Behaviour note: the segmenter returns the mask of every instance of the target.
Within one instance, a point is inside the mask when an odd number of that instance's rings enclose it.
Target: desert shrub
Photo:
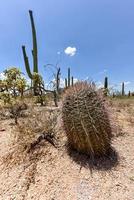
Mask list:
[[[28,113],[27,118],[21,118],[16,126],[12,126],[11,132],[12,142],[11,147],[12,145],[11,151],[3,158],[3,162],[11,167],[14,165],[22,163],[31,162],[35,160],[42,158],[40,157],[45,155],[41,152],[43,152],[48,149],[49,144],[56,147],[56,138],[55,133],[56,135],[55,127],[57,123],[57,116],[59,115],[59,111],[57,110],[47,109],[44,107],[32,107],[28,107],[29,112]]]
[[[2,91],[4,92],[0,92],[0,98],[4,104],[4,105],[9,104],[11,104],[11,94],[7,91]]]
[[[3,88],[4,92],[5,90],[9,92],[13,97],[15,97],[19,94],[20,94],[22,98],[24,91],[26,87],[26,81],[24,77],[22,77],[22,73],[21,72],[18,68],[14,67],[11,68],[7,69],[4,72],[5,79],[1,82],[3,82]]]
[[[13,117],[15,121],[15,124],[18,124],[18,119],[21,115],[21,113],[22,111],[27,109],[27,104],[26,104],[23,102],[15,102],[15,104],[12,104],[9,109],[9,111],[11,115],[11,117]]]

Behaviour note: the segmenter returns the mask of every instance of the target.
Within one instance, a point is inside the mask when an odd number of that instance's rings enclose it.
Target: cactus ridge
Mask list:
[[[67,135],[69,144],[75,149],[79,151],[80,152],[93,155],[98,155],[105,154],[110,147],[112,131],[109,118],[105,106],[103,98],[100,96],[99,92],[96,91],[94,86],[91,84],[86,83],[88,82],[79,82],[75,84],[74,85],[74,86],[69,88],[66,92],[64,97],[62,111],[63,123],[65,131]]]

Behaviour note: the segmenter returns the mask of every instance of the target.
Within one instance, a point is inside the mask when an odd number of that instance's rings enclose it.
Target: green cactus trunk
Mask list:
[[[24,45],[22,46],[22,50],[25,66],[26,70],[28,75],[31,80],[33,80],[33,77],[34,73],[38,73],[38,53],[37,46],[36,31],[34,22],[33,13],[30,9],[29,11],[30,18],[32,30],[33,47],[32,53],[33,59],[33,72],[31,72],[29,61],[26,51],[26,49]],[[38,92],[37,91],[36,85],[33,82],[34,94],[35,95],[37,95]]]
[[[73,87],[74,83],[74,79],[72,75],[71,80],[71,84]]]
[[[68,68],[68,87],[70,87],[70,68]]]
[[[32,80],[33,76],[30,69],[29,60],[27,55],[26,52],[25,46],[22,46],[22,50],[24,59],[25,67],[28,75],[31,80]]]
[[[125,86],[123,81],[122,83],[122,96],[126,95],[125,94]]]
[[[105,77],[104,84],[104,95],[107,96],[108,94],[108,77]]]
[[[67,78],[65,78],[65,88],[67,88]]]
[[[29,10],[30,19],[31,23],[32,31],[33,45],[32,56],[33,54],[33,71],[37,73],[38,73],[38,54],[37,45],[36,32],[33,16],[33,14],[31,10]]]

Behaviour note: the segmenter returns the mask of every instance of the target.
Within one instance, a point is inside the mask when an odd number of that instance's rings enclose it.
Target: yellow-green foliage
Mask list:
[[[11,94],[10,96],[9,92],[5,91],[4,92],[0,92],[0,98],[4,103],[5,104],[10,104],[11,102]]]
[[[22,78],[17,79],[16,82],[16,87],[19,92],[21,95],[22,98],[24,91],[26,87],[26,82],[25,78],[22,77]]]
[[[42,77],[37,73],[35,71],[33,74],[33,85],[37,85],[35,86],[40,87],[43,83]]]
[[[19,93],[22,97],[23,95],[23,93],[26,87],[26,81],[24,77],[22,77],[22,73],[21,72],[18,68],[14,67],[8,69],[7,68],[4,72],[5,79],[4,80],[0,80],[0,90],[2,94],[0,95],[7,96],[7,93],[9,93],[9,95],[14,96],[14,97],[18,95]],[[5,93],[6,90],[6,95]]]

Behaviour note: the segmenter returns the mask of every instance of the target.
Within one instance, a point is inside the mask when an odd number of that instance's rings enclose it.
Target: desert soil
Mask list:
[[[115,112],[115,116],[116,122],[120,125],[121,131],[114,135],[112,145],[117,152],[110,158],[103,160],[94,167],[91,166],[89,158],[72,151],[71,153],[67,150],[66,137],[60,125],[60,119],[58,125],[60,130],[57,137],[58,139],[57,149],[47,141],[43,141],[38,148],[34,150],[28,155],[20,162],[16,160],[21,158],[21,150],[17,151],[17,145],[15,136],[15,126],[11,123],[13,119],[1,119],[0,122],[0,200],[133,200],[134,198],[134,101],[127,103],[115,102],[113,108],[113,112]]]

